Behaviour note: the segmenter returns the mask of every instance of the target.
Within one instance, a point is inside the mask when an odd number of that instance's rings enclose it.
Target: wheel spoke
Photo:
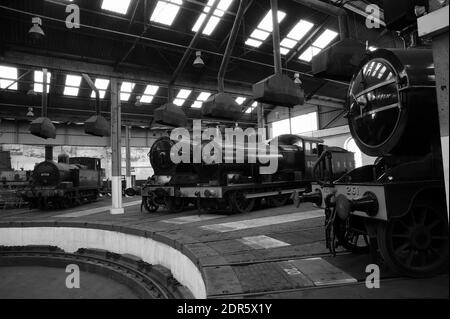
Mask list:
[[[410,250],[410,251],[407,257],[406,262],[407,265],[410,266],[412,265],[412,263],[414,256],[414,250]]]
[[[395,253],[398,254],[402,253],[405,250],[410,246],[409,242],[407,242],[397,248],[395,249]]]
[[[429,229],[427,230],[431,231],[433,229],[437,226],[441,224],[441,220],[435,220],[435,221],[428,225],[425,226]]]
[[[440,236],[436,235],[431,237],[433,238],[431,239],[435,240],[444,241],[448,240],[448,236],[443,236],[445,235]]]
[[[405,234],[393,234],[392,237],[394,238],[398,238],[409,239],[410,237],[409,235]]]
[[[409,230],[410,229],[410,225],[406,224],[403,220],[398,220],[399,224],[404,227],[404,228]]]
[[[428,210],[429,209],[423,208],[417,211],[420,213],[420,217],[417,222],[417,224],[423,226],[425,222],[427,216]]]
[[[419,260],[420,266],[425,266],[426,264],[426,257],[425,252],[419,252]]]

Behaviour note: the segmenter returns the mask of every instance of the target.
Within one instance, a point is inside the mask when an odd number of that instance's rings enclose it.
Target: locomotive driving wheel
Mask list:
[[[437,274],[445,268],[448,262],[448,223],[445,214],[445,209],[428,202],[414,203],[408,213],[401,217],[392,219],[379,225],[377,238],[381,255],[388,266],[392,269],[400,273],[413,277],[424,277]]]
[[[255,199],[253,198],[249,198],[249,199],[245,197],[246,193],[244,192],[236,191],[231,194],[230,198],[230,202],[231,206],[233,212],[238,213],[247,213],[253,210],[253,209],[255,205]]]
[[[362,254],[369,253],[370,249],[369,239],[368,235],[359,229],[364,229],[364,224],[362,220],[356,216],[351,216],[345,221],[341,221],[342,224],[339,236],[339,243],[346,249],[351,252],[355,254]]]
[[[268,202],[269,206],[274,207],[281,207],[286,205],[286,204],[290,198],[290,194],[281,194],[277,195],[268,197]]]
[[[186,205],[185,206],[185,202],[184,198],[180,197],[171,197],[167,196],[165,198],[164,197],[165,205],[170,212],[173,213],[179,213],[183,211]]]
[[[144,196],[142,199],[142,204],[146,211],[150,213],[156,212],[158,210],[159,206],[155,204],[154,199],[154,195],[153,193],[149,193],[150,196]]]

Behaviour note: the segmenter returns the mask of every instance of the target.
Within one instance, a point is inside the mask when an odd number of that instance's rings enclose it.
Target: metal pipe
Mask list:
[[[231,54],[234,48],[234,47],[240,27],[242,19],[244,15],[247,0],[240,0],[240,2],[236,17],[232,28],[224,55],[218,74],[218,92],[224,92],[224,79],[226,70],[230,60]]]
[[[45,67],[43,70],[43,84],[42,101],[42,105],[41,116],[43,117],[47,117],[47,107],[48,103],[47,88],[47,81],[48,71]]]
[[[95,112],[96,110],[96,115],[100,115],[101,111],[100,106],[100,100],[99,91],[98,89],[93,82],[88,74],[83,73],[82,76],[89,86],[95,93],[96,103],[96,107]]]
[[[53,161],[53,146],[51,145],[46,145],[45,148],[45,160],[48,161]]]
[[[186,49],[183,56],[173,74],[168,86],[168,95],[169,103],[172,99],[172,90],[173,86],[179,75],[184,68],[186,64],[189,57],[191,51],[197,43],[201,34],[203,33],[204,29],[215,11],[220,1],[221,0],[215,0],[213,4],[202,23],[200,27],[192,39],[189,45]]]
[[[271,0],[272,19],[273,29],[273,46],[274,62],[275,74],[281,74],[282,72],[281,52],[280,51],[280,36],[278,18],[278,0]]]
[[[126,128],[125,135],[125,139],[126,159],[126,188],[130,188],[134,185],[132,185],[131,174],[131,146],[130,148],[131,140],[131,127],[127,125]]]
[[[318,0],[293,0],[296,2],[310,8],[321,12],[338,18],[339,28],[340,39],[342,40],[349,37],[349,33],[347,17],[347,12],[343,9],[334,5]]]

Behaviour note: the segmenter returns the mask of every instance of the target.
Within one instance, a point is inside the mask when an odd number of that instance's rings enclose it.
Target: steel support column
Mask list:
[[[111,81],[111,147],[112,151],[111,164],[112,169],[111,180],[111,184],[112,206],[110,212],[113,215],[124,214],[124,210],[122,206],[122,196],[121,173],[121,163],[122,159],[121,152],[121,107],[119,95],[119,84],[116,78],[112,78]]]
[[[130,144],[131,132],[131,128],[130,126],[126,126],[125,134],[125,138],[126,158],[126,188],[130,188],[134,186],[132,184],[131,171],[131,151]]]

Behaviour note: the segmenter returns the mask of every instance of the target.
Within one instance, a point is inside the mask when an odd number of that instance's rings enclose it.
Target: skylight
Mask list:
[[[43,72],[41,71],[34,71],[34,91],[40,93],[44,92],[43,91]],[[50,89],[51,77],[51,73],[49,72],[47,72],[47,93],[49,93]]]
[[[120,97],[121,101],[128,101],[133,90],[135,86],[135,84],[130,82],[123,82],[121,88],[121,92]]]
[[[318,54],[321,50],[321,49],[311,46],[310,46],[300,55],[299,59],[304,60],[302,61],[310,62],[314,56]]]
[[[197,98],[197,100],[190,106],[193,108],[201,108],[204,101],[205,102],[211,95],[211,93],[207,92],[201,92]]]
[[[182,0],[159,0],[151,17],[150,20],[154,22],[160,23],[166,25],[171,26],[178,13],[183,2]]]
[[[337,37],[338,33],[334,31],[327,29],[313,42],[313,46],[323,49],[324,48],[329,44]]]
[[[64,93],[64,95],[73,96],[78,96],[80,84],[81,84],[81,76],[71,75],[67,75],[66,78]]]
[[[159,89],[159,86],[149,85],[147,85],[146,90],[145,90],[143,95],[140,100],[141,103],[146,103],[150,104],[153,101],[154,97]]]
[[[0,66],[0,88],[3,89],[8,88],[6,87],[11,86],[7,89],[12,90],[17,90],[17,82],[15,83],[13,82],[17,80],[18,76],[18,72],[17,68],[12,67]]]
[[[228,9],[231,4],[234,0],[219,0],[219,3],[216,9],[206,25],[205,29],[204,29],[202,34],[211,35],[220,21],[221,18]],[[202,13],[197,20],[191,31],[197,32],[205,19],[213,4],[215,0],[209,0],[207,4],[204,8]]]
[[[99,91],[99,96],[102,100],[105,97],[106,91],[109,85],[109,80],[105,79],[101,79],[99,78],[95,80],[95,86]],[[91,95],[91,98],[95,98],[95,91],[93,91]]]
[[[128,10],[131,0],[103,0],[102,5],[102,9],[122,14],[127,14]]]
[[[312,45],[307,48],[300,56],[299,59],[308,62],[310,62],[315,55],[316,55],[332,42],[338,35],[338,33],[329,29],[326,29],[312,44]]]
[[[237,97],[235,100],[238,105],[241,105],[245,102],[246,98],[244,97]]]
[[[311,29],[314,25],[314,24],[308,21],[304,20],[300,20],[288,34],[281,42],[280,45],[281,54],[286,55],[290,52],[289,51],[293,49],[298,43]]]
[[[256,108],[258,104],[256,101],[249,107],[248,107],[246,111],[244,112],[247,114],[249,114],[253,112]]]
[[[182,106],[185,102],[187,98],[188,98],[192,91],[193,90],[181,89],[178,94],[176,98],[173,103],[178,106]]]
[[[244,43],[249,46],[258,47],[268,38],[270,34],[273,30],[272,17],[272,10],[269,11],[262,20],[257,27],[251,34],[249,39]],[[281,11],[278,11],[278,23],[282,22],[286,15],[287,14]]]

